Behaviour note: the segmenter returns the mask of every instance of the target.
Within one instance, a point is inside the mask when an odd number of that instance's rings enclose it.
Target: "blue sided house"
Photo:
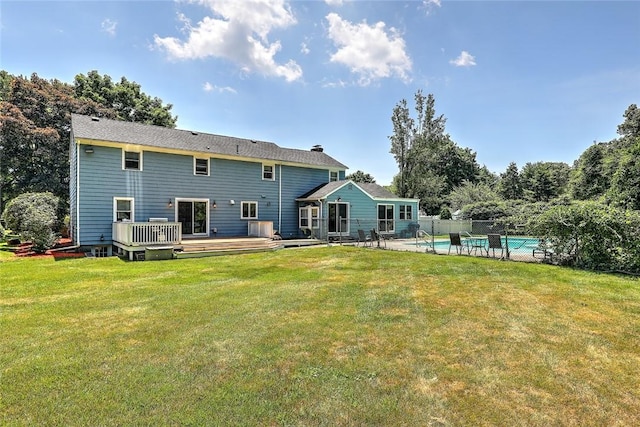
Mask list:
[[[382,234],[405,237],[417,221],[418,199],[400,199],[379,185],[356,183],[345,179],[346,166],[325,153],[320,145],[307,150],[284,148],[273,143],[73,114],[71,122],[70,161],[70,233],[75,245],[100,255],[111,255],[114,250],[133,259],[135,254],[151,247],[177,247],[187,242],[253,236],[270,240],[276,235],[286,240],[313,237],[321,240],[357,238],[359,228],[374,228]]]

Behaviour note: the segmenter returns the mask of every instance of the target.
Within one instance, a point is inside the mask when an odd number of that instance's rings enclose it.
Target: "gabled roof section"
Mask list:
[[[366,194],[372,199],[376,200],[418,200],[416,199],[407,199],[399,197],[378,184],[368,183],[356,183],[350,180],[343,180],[341,181],[336,181],[323,184],[300,196],[295,200],[302,201],[312,201],[323,200],[325,199],[338,190],[348,184],[354,185]]]
[[[72,114],[71,124],[74,138],[79,139],[138,145],[155,148],[205,153],[230,157],[257,159],[268,161],[345,169],[345,165],[334,159],[322,151],[317,151],[283,148],[271,142],[259,141],[171,128]]]

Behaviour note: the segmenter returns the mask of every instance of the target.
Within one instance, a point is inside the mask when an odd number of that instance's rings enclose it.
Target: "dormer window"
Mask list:
[[[330,171],[329,174],[329,181],[331,182],[338,181],[339,175],[337,171]]]

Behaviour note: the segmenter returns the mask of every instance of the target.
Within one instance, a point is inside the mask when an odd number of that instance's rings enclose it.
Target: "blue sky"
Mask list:
[[[571,164],[592,142],[613,140],[625,109],[632,103],[640,104],[640,1],[346,1],[227,1],[205,0],[177,1],[0,1],[0,65],[13,75],[31,75],[71,82],[76,74],[96,70],[116,80],[123,76],[140,84],[145,92],[173,105],[179,128],[275,142],[284,147],[306,149],[320,143],[327,153],[351,168],[372,174],[380,184],[388,185],[399,169],[389,151],[392,109],[403,98],[412,106],[416,90],[434,94],[437,113],[447,117],[447,131],[458,145],[476,151],[478,162],[501,174],[510,162],[562,161]]]

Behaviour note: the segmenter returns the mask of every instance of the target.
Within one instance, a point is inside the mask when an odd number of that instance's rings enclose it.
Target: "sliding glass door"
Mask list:
[[[192,235],[208,235],[208,221],[209,204],[208,200],[182,200],[177,202],[177,221],[182,224],[182,234],[187,236]]]

